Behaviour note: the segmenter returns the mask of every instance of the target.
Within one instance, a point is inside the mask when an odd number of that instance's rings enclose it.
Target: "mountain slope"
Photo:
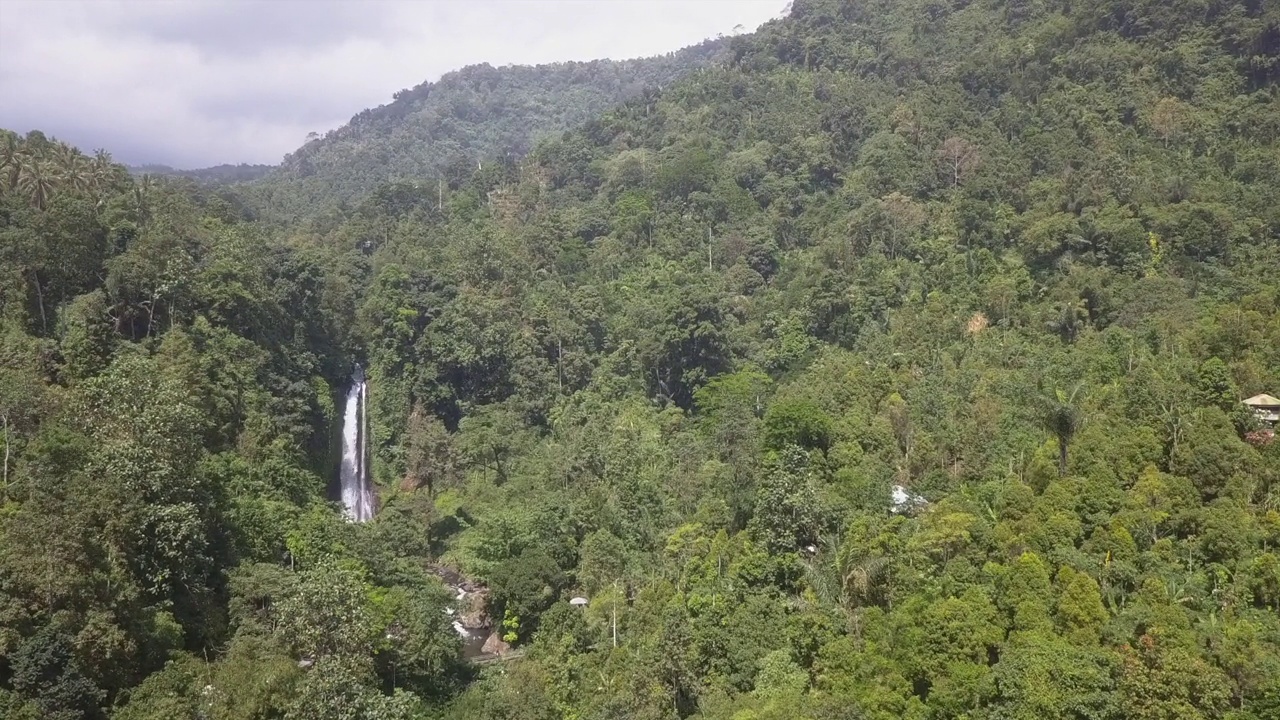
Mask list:
[[[448,173],[385,183],[322,222],[254,223],[219,189],[168,178],[131,180],[103,154],[91,160],[40,135],[0,135],[0,417],[4,445],[0,548],[0,716],[134,720],[185,717],[747,720],[1272,719],[1280,708],[1280,444],[1239,399],[1280,388],[1279,10],[1257,0],[807,0],[702,70],[539,143],[520,161],[457,162]],[[364,367],[379,511],[372,523],[347,523],[325,498],[326,440],[353,362]],[[528,649],[517,663],[465,669],[432,564],[447,564],[484,584],[495,636]]]
[[[146,174],[188,178],[208,184],[229,184],[249,182],[264,177],[275,169],[274,166],[257,164],[243,164],[235,165],[223,164],[204,168],[184,170],[162,165],[128,166],[129,172],[137,177]]]
[[[620,61],[604,60],[495,68],[484,63],[445,74],[439,81],[396,92],[393,103],[356,114],[347,125],[313,139],[283,160],[281,167],[255,186],[271,216],[289,218],[361,199],[378,183],[399,179],[424,180],[447,174],[466,176],[478,160],[525,154],[537,140],[572,128],[618,103],[650,92],[711,61],[724,43],[709,41],[664,56]]]
[[[394,504],[432,496],[446,556],[491,584],[512,635],[534,646],[519,671],[471,687],[451,716],[503,718],[516,703],[530,716],[755,718],[1270,717],[1280,693],[1280,630],[1274,569],[1280,446],[1267,443],[1238,399],[1280,384],[1280,209],[1277,8],[1257,2],[796,2],[790,17],[730,43],[730,59],[539,145],[521,165],[497,164],[437,188],[389,183],[327,237],[370,254],[360,331],[369,354],[378,471]],[[917,515],[892,511],[895,484],[928,501]],[[574,593],[593,601],[580,615],[563,604]],[[1229,643],[1251,659],[1227,660]]]

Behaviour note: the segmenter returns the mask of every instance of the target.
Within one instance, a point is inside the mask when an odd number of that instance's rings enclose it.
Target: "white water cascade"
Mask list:
[[[343,453],[340,470],[341,495],[347,517],[350,521],[363,522],[373,518],[374,505],[367,464],[367,386],[363,370],[358,364],[352,376],[352,383],[346,398],[343,425]]]

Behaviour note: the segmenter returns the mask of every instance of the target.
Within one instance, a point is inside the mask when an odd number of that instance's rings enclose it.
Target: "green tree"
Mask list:
[[[366,585],[355,571],[345,568],[333,559],[323,559],[313,568],[302,571],[298,584],[291,594],[279,603],[275,625],[280,638],[298,657],[316,659],[332,657],[340,661],[358,659],[367,661],[372,654],[375,628],[373,617],[369,608]]]
[[[1069,393],[1059,389],[1052,394],[1043,397],[1042,421],[1044,428],[1050,432],[1057,441],[1058,449],[1057,469],[1059,477],[1065,477],[1068,471],[1069,447],[1084,421],[1082,389],[1082,385],[1077,385]]]
[[[757,493],[755,511],[748,528],[769,553],[792,553],[818,542],[821,533],[827,522],[827,511],[821,502],[813,483],[807,455],[797,446],[787,446],[780,450],[776,464],[761,481]]]
[[[778,451],[789,446],[797,446],[807,450],[816,449],[825,452],[830,448],[833,432],[831,417],[816,403],[806,398],[779,398],[769,405],[764,417],[764,437],[766,446]]]
[[[367,718],[371,720],[409,720],[415,716],[418,702],[413,694],[399,690],[387,697],[369,686],[372,676],[361,664],[338,657],[328,656],[320,659],[307,672],[299,686],[297,695],[283,716],[287,720],[345,720],[349,718]]]
[[[1060,628],[1064,636],[1083,646],[1090,646],[1096,643],[1103,626],[1109,620],[1109,615],[1104,607],[1097,582],[1090,576],[1067,567],[1059,569],[1057,580],[1060,590],[1056,608]]]
[[[12,686],[17,693],[33,702],[40,710],[42,716],[54,720],[75,720],[82,717],[101,717],[99,703],[106,693],[85,676],[75,655],[74,638],[58,628],[46,626],[18,647],[9,661]]]
[[[1150,635],[1142,635],[1134,646],[1127,646],[1121,650],[1121,670],[1118,687],[1121,698],[1120,709],[1124,716],[1140,720],[1223,717],[1229,705],[1228,683],[1221,673],[1184,650],[1169,645]]]

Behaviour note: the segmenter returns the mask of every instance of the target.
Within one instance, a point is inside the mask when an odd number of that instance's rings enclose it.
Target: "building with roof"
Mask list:
[[[1280,421],[1280,399],[1268,394],[1260,394],[1242,401],[1242,403],[1251,409],[1260,422],[1274,428]]]

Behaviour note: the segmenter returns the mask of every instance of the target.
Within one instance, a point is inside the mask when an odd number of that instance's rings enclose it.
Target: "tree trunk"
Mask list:
[[[0,418],[3,420],[4,442],[3,478],[0,482],[0,489],[2,489],[7,499],[9,485],[8,480],[8,469],[10,454],[10,446],[9,425],[7,415]]]
[[[41,323],[42,332],[47,332],[47,322],[46,313],[43,301],[43,296],[41,283],[39,278],[38,271],[33,271],[32,275],[37,297]]]
[[[154,321],[154,314],[156,303],[158,302],[159,292],[154,292],[148,306],[148,322],[147,327],[146,336],[150,338]]]
[[[1068,451],[1069,439],[1060,437],[1059,440],[1059,447],[1058,470],[1059,477],[1065,477],[1067,473],[1068,455]]]
[[[615,649],[618,645],[617,628],[617,615],[616,611],[618,588],[618,583],[616,579],[614,585],[614,589],[612,609],[612,644]]]

